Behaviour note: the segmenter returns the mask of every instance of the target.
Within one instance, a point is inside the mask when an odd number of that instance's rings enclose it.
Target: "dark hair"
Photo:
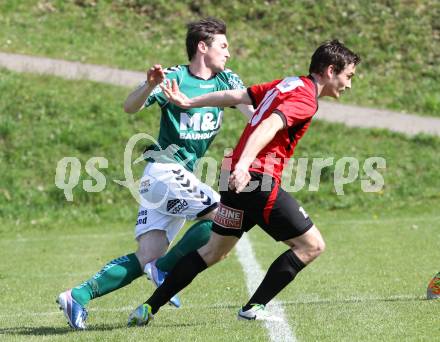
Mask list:
[[[329,65],[334,65],[334,71],[338,74],[343,71],[346,66],[350,64],[356,65],[360,63],[361,59],[360,57],[349,49],[343,44],[337,40],[331,40],[333,41],[328,41],[319,46],[311,57],[311,61],[309,69],[309,73],[322,74]]]
[[[198,45],[200,41],[204,41],[209,47],[214,39],[213,36],[217,34],[226,34],[226,24],[222,20],[211,17],[207,17],[199,21],[189,23],[187,26],[186,46],[188,58],[191,61],[195,54],[196,54]]]

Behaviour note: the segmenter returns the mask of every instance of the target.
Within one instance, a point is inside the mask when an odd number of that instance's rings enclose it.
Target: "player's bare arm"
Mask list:
[[[176,81],[173,81],[171,84],[167,81],[165,85],[160,85],[165,95],[171,103],[173,103],[182,108],[188,109],[194,107],[191,102],[195,99],[189,99],[185,94],[181,93],[178,86]],[[249,119],[253,116],[254,112],[253,106],[249,104],[243,104],[241,103],[236,105],[236,108],[242,113]],[[196,107],[201,107],[200,105]]]
[[[237,193],[241,192],[249,182],[251,178],[249,172],[249,168],[261,150],[275,137],[276,133],[284,127],[284,123],[281,117],[277,114],[271,114],[268,118],[261,122],[261,123],[250,136],[242,153],[240,158],[235,167],[229,179],[229,187]]]
[[[124,104],[124,111],[127,113],[135,113],[139,111],[143,106],[146,100],[151,93],[157,85],[161,84],[165,80],[165,75],[161,65],[157,64],[150,68],[147,72],[147,77],[146,82],[131,93],[127,98]]]
[[[180,92],[179,88],[175,79],[171,82],[167,80],[165,84],[161,84],[162,91],[170,102],[184,109],[204,107],[226,107],[238,105],[240,104],[251,105],[252,103],[246,89],[241,89],[220,91],[207,94],[190,99]]]

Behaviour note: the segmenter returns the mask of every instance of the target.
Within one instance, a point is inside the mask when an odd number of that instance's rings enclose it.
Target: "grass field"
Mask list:
[[[154,108],[136,116],[123,115],[120,106],[128,90],[89,82],[71,82],[55,78],[24,75],[1,71],[2,80],[1,117],[1,150],[0,209],[2,213],[0,233],[0,256],[4,261],[0,266],[0,323],[0,335],[6,340],[133,340],[147,338],[159,341],[195,341],[268,340],[268,334],[263,324],[236,322],[236,310],[248,298],[245,276],[234,253],[223,263],[208,271],[183,292],[184,307],[180,310],[164,308],[150,327],[128,330],[125,326],[128,313],[154,289],[143,279],[118,292],[97,300],[90,305],[89,332],[71,332],[54,302],[57,293],[90,277],[106,262],[136,248],[131,234],[137,205],[126,190],[112,183],[110,179],[122,179],[122,156],[124,145],[131,134],[143,131],[155,134],[157,121]],[[438,269],[440,232],[438,211],[439,201],[439,182],[435,168],[440,143],[437,138],[422,136],[411,138],[378,130],[352,129],[315,121],[298,148],[297,157],[354,156],[360,160],[377,155],[386,158],[385,187],[381,193],[367,194],[360,191],[359,180],[347,187],[345,196],[336,196],[333,189],[331,169],[323,173],[320,190],[316,192],[302,191],[296,194],[325,236],[328,248],[325,254],[309,267],[278,298],[282,303],[289,325],[299,341],[370,341],[433,340],[439,333],[439,303],[424,301],[427,282]],[[73,203],[66,202],[61,190],[53,185],[56,162],[65,155],[78,157],[83,163],[92,156],[101,155],[109,159],[109,169],[102,170],[108,179],[108,185],[102,193],[87,193],[79,187],[75,189]],[[264,270],[286,248],[268,238],[256,227],[249,235],[258,261]],[[229,119],[208,154],[220,159],[223,149],[236,139],[243,121],[235,111],[228,111]],[[83,170],[82,180],[88,178]]]
[[[235,317],[238,309],[248,298],[246,277],[236,253],[198,278],[182,294],[184,306],[180,310],[165,307],[147,328],[129,329],[125,326],[128,313],[154,290],[144,278],[121,290],[92,302],[90,306],[89,331],[72,332],[54,303],[58,293],[79,283],[95,273],[108,261],[135,249],[133,230],[137,205],[127,190],[112,181],[123,179],[123,153],[126,142],[135,133],[146,132],[156,136],[159,119],[157,107],[130,116],[123,113],[122,103],[130,90],[86,81],[74,82],[51,77],[18,74],[0,69],[0,286],[0,340],[59,340],[248,341],[268,341],[270,335],[263,324],[238,322]],[[338,36],[364,56],[351,92],[344,101],[439,116],[440,111],[438,59],[438,5],[436,1],[338,2],[280,1],[252,2],[252,7],[238,1],[224,2],[213,0],[176,2],[136,0],[100,1],[55,1],[7,0],[0,3],[0,50],[40,55],[141,70],[150,63],[159,61],[166,65],[185,62],[182,27],[186,21],[200,15],[219,15],[229,22],[233,58],[230,65],[249,83],[280,77],[289,72],[304,72],[310,48],[330,36]],[[295,194],[323,233],[327,246],[326,252],[278,296],[289,326],[299,341],[435,341],[440,335],[440,302],[424,300],[427,283],[440,268],[440,181],[437,170],[440,138],[423,135],[410,138],[382,130],[350,129],[341,125],[315,121],[294,154],[298,158],[354,157],[362,163],[367,157],[378,156],[386,159],[387,167],[382,171],[385,187],[378,193],[362,193],[360,183],[366,177],[361,171],[358,179],[344,188],[345,196],[336,196],[333,180],[334,166],[323,169],[319,191],[306,191],[311,177],[306,177],[306,188]],[[80,182],[73,192],[74,202],[68,202],[54,183],[56,163],[65,156],[77,157],[82,163]],[[207,155],[218,160],[237,139],[245,121],[236,111],[226,110],[223,128]],[[287,247],[274,243],[257,227],[248,234],[258,262],[264,270]],[[108,181],[101,193],[88,193],[81,188],[82,181],[90,179],[84,170],[85,161],[94,156],[104,156],[109,162],[109,168],[100,170]],[[276,58],[261,46],[268,42],[280,51]],[[287,36],[279,31],[288,26],[291,30]],[[140,143],[135,150],[140,154],[144,147]],[[142,164],[133,170],[139,176]],[[331,13],[329,21],[320,20]]]
[[[78,226],[75,222],[53,222],[49,230],[43,233],[35,231],[17,234],[11,229],[9,233],[4,233],[0,242],[0,258],[8,261],[0,265],[2,293],[0,316],[0,334],[6,340],[103,340],[206,341],[268,341],[267,331],[261,323],[236,321],[235,314],[247,297],[244,274],[234,253],[224,262],[207,271],[182,292],[183,305],[181,309],[163,308],[149,327],[128,329],[124,326],[129,312],[152,292],[153,288],[145,279],[139,279],[120,291],[94,301],[90,304],[89,332],[73,332],[67,327],[63,316],[54,303],[57,293],[83,280],[97,271],[105,262],[134,248],[131,232],[132,223],[127,220],[116,224]],[[383,214],[376,218],[357,212],[333,214],[316,212],[315,221],[325,236],[328,248],[326,253],[300,275],[278,298],[282,303],[289,325],[299,341],[434,341],[440,334],[439,302],[424,301],[426,283],[438,268],[440,228],[438,212],[420,208]],[[249,235],[258,261],[264,269],[286,248],[280,244],[274,244],[257,226]]]
[[[0,99],[0,174],[0,212],[1,220],[14,223],[17,229],[43,229],[53,220],[67,215],[74,219],[110,221],[135,214],[131,211],[133,203],[129,191],[112,181],[124,179],[123,164],[123,153],[128,140],[135,133],[146,132],[156,136],[159,119],[157,108],[153,107],[136,115],[127,115],[122,110],[122,103],[130,90],[86,81],[74,82],[56,78],[19,74],[0,70],[0,90],[3,95]],[[296,158],[309,158],[306,187],[294,195],[307,207],[312,206],[322,209],[335,210],[363,209],[373,214],[381,211],[385,207],[391,209],[402,209],[412,205],[438,206],[440,182],[435,166],[438,161],[439,138],[421,135],[410,138],[380,130],[350,129],[341,125],[314,121],[309,133],[302,139],[295,154]],[[343,157],[352,157],[358,159],[361,166],[367,158],[376,156],[386,158],[387,168],[381,171],[385,182],[383,190],[376,193],[365,193],[361,191],[360,180],[366,178],[361,168],[358,179],[344,187],[345,196],[336,196],[333,183],[334,167],[325,168],[322,173],[319,191],[308,191],[312,158],[324,158],[333,157],[335,161]],[[65,156],[77,157],[82,163],[80,182],[73,191],[73,202],[66,202],[63,192],[54,185],[56,163]],[[227,109],[223,129],[208,151],[208,155],[220,161],[226,148],[232,148],[245,122],[244,117],[237,111]],[[88,193],[82,189],[82,180],[91,179],[84,170],[86,161],[95,156],[102,156],[108,160],[108,169],[100,169],[107,180],[105,189],[98,193]],[[140,175],[144,166],[140,163],[134,167],[134,173]],[[138,154],[142,152],[144,145],[140,142],[136,147]],[[5,225],[0,225],[0,231],[4,230]]]

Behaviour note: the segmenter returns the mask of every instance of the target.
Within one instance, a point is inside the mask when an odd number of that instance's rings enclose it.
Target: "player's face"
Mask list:
[[[228,50],[229,46],[225,35],[221,34],[214,35],[214,39],[211,44],[207,49],[205,56],[205,62],[207,66],[215,73],[223,71],[225,69],[225,65],[230,55]]]
[[[350,64],[344,68],[339,74],[334,73],[336,72],[331,72],[330,76],[330,80],[326,86],[326,95],[336,98],[339,98],[341,94],[348,88],[349,90],[351,87],[351,80],[355,73],[356,66],[354,64]]]

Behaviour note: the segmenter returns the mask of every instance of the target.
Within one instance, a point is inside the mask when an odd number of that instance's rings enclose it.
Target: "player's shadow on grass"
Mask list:
[[[22,327],[0,328],[0,337],[3,335],[10,335],[33,336],[45,336],[62,335],[74,333],[85,333],[81,331],[76,331],[69,327],[68,326],[64,327],[42,326],[40,327]],[[145,327],[140,327],[128,328],[126,324],[98,324],[94,325],[88,326],[85,332],[96,331],[108,331],[120,329],[142,329]],[[186,323],[154,324],[153,329],[154,327],[161,328],[192,328],[196,326],[209,326],[210,322],[202,322],[198,323]]]
[[[65,327],[42,326],[40,327],[22,327],[0,328],[0,335],[14,335],[33,336],[56,335],[61,335],[78,332],[67,326]],[[113,324],[111,325],[99,324],[101,325],[94,325],[87,328],[87,331],[108,331],[118,329],[127,328],[127,326],[122,324],[120,325]]]

